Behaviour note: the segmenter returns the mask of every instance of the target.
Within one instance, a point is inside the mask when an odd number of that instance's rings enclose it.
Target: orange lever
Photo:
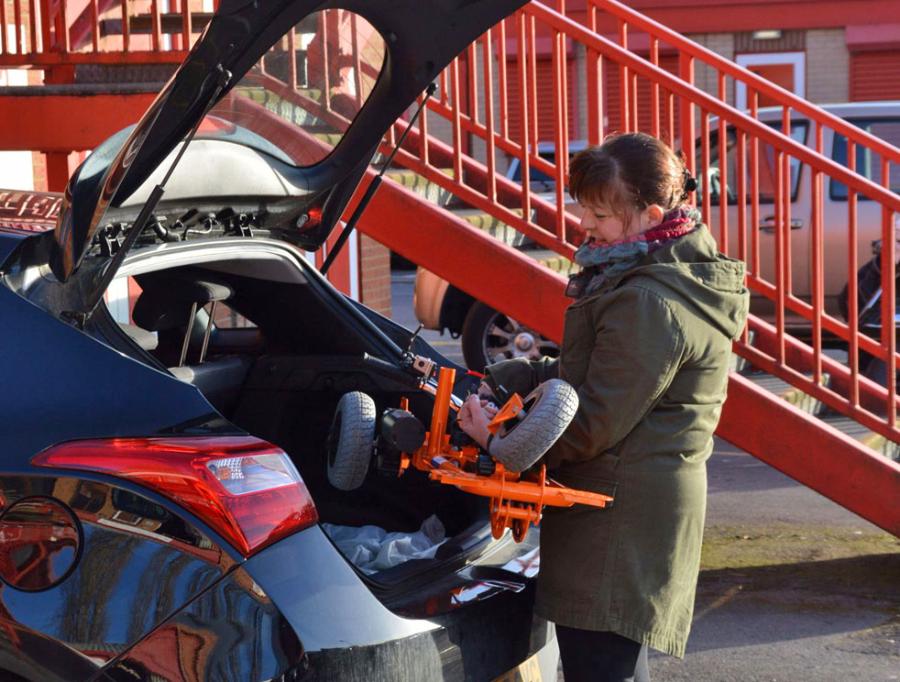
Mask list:
[[[502,424],[513,419],[517,418],[524,408],[523,402],[521,398],[517,393],[513,393],[509,399],[495,415],[489,423],[487,427],[490,433],[496,434]]]

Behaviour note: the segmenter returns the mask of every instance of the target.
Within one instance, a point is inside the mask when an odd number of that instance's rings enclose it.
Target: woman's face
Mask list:
[[[640,233],[651,226],[641,227],[643,212],[635,210],[630,213],[630,218],[627,224],[623,221],[622,217],[613,212],[609,206],[600,203],[586,202],[579,202],[583,212],[580,226],[588,238],[592,238],[598,243],[611,243]]]

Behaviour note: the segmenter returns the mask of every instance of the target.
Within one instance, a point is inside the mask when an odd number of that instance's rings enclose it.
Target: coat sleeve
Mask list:
[[[497,389],[500,388],[509,394],[518,392],[523,398],[541,383],[549,379],[558,377],[558,360],[545,358],[539,361],[530,361],[524,358],[516,358],[495,363],[486,367],[485,372],[486,376],[485,381],[497,395]]]
[[[627,285],[616,292],[616,299],[607,306],[594,322],[595,339],[584,381],[578,390],[579,406],[575,417],[561,438],[551,447],[546,456],[548,467],[553,468],[564,462],[589,460],[608,450],[626,437],[655,404],[668,387],[681,364],[685,346],[684,330],[665,299],[647,288]]]

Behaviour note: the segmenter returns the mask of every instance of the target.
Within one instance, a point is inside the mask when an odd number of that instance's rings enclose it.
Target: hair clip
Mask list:
[[[695,191],[698,187],[697,179],[687,174],[684,181],[684,190],[689,193]]]

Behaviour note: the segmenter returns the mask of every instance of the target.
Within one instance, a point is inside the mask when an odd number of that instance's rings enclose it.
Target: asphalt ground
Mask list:
[[[873,682],[900,680],[900,541],[737,448],[719,439],[709,463],[709,493],[703,555],[692,631],[685,659],[681,660],[652,652],[650,664],[653,681],[689,682]],[[396,271],[392,278],[393,319],[409,328],[416,328],[412,302],[414,272]],[[459,341],[427,330],[422,336],[449,358],[462,362]]]

